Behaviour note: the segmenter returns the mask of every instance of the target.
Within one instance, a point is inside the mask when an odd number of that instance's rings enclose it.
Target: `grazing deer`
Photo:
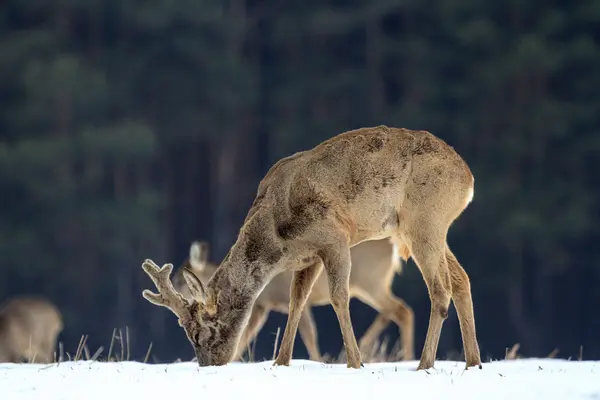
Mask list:
[[[253,304],[266,285],[281,272],[293,271],[288,319],[275,365],[289,365],[300,318],[313,285],[323,268],[327,276],[331,302],[339,322],[346,352],[348,367],[359,368],[362,363],[349,312],[351,259],[350,248],[364,241],[393,237],[400,246],[403,258],[413,257],[427,285],[431,304],[429,325],[418,369],[433,368],[443,321],[447,318],[450,299],[454,302],[459,319],[467,367],[481,365],[476,333],[469,278],[449,248],[446,239],[450,226],[473,199],[474,179],[468,166],[452,147],[429,132],[379,126],[359,129],[340,134],[309,150],[281,159],[267,173],[259,185],[257,194],[235,242],[205,287],[189,270],[183,273],[194,298],[189,299],[176,292],[170,280],[173,264],[166,264],[161,268],[148,259],[141,266],[157,286],[158,294],[145,289],[143,295],[149,302],[168,308],[175,314],[193,346],[200,366],[224,365],[235,357],[242,333],[249,320]]]
[[[352,266],[349,283],[350,297],[355,297],[374,308],[380,313],[359,343],[361,354],[370,347],[390,321],[394,321],[400,329],[403,358],[408,361],[414,359],[414,315],[412,309],[402,300],[397,298],[390,290],[395,273],[400,273],[402,266],[398,252],[388,239],[363,242],[350,249]],[[240,358],[249,344],[258,334],[265,322],[271,309],[288,315],[290,298],[290,289],[294,272],[285,271],[272,279],[259,295],[254,303],[248,324],[242,334],[236,358]],[[321,355],[318,344],[316,326],[311,310],[312,306],[330,305],[330,299],[327,278],[321,273],[313,287],[299,321],[299,333],[307,349],[311,360],[320,361]],[[188,260],[173,274],[173,287],[185,297],[192,297],[183,276],[183,271],[188,267],[204,286],[219,266],[208,261],[209,244],[201,240],[191,243]]]
[[[10,298],[0,309],[0,362],[7,362],[16,363],[24,361],[46,363],[53,363],[57,338],[63,327],[62,317],[57,307],[47,299],[35,296],[21,296]]]

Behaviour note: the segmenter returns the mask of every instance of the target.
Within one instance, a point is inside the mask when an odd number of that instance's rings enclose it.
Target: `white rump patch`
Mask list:
[[[399,246],[394,242],[392,242],[393,245],[392,250],[391,265],[398,275],[402,272],[402,263],[400,259],[400,257]]]
[[[466,205],[470,204],[473,199],[474,195],[474,188],[475,187],[471,186],[468,192],[466,200]]]

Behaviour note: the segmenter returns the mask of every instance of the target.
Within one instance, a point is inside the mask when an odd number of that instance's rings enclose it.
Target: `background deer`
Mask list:
[[[44,363],[50,363],[54,361],[57,338],[63,327],[62,317],[57,307],[45,298],[33,296],[19,296],[8,300],[0,309],[0,362],[9,362],[16,363],[26,361]]]
[[[169,308],[174,312],[194,348],[199,365],[224,365],[235,357],[242,333],[248,322],[254,302],[269,281],[283,271],[293,271],[288,319],[275,365],[289,365],[300,318],[313,285],[323,268],[327,275],[331,301],[342,332],[348,367],[359,368],[362,363],[349,312],[351,259],[350,248],[364,241],[393,237],[400,246],[402,257],[414,259],[427,285],[431,304],[429,325],[418,369],[432,368],[434,364],[443,322],[447,318],[450,299],[454,302],[459,320],[467,367],[481,365],[476,333],[469,278],[449,248],[446,239],[449,228],[472,200],[474,191],[474,178],[466,163],[448,144],[428,132],[378,126],[359,129],[340,134],[309,150],[281,159],[267,173],[259,185],[257,195],[234,244],[205,287],[190,271],[184,270],[183,274],[193,298],[185,298],[173,288],[170,278],[172,263],[160,268],[149,259],[141,266],[157,286],[158,294],[145,289],[143,296],[152,303]]]
[[[393,246],[388,239],[383,239],[361,243],[350,249],[352,266],[349,285],[351,297],[356,297],[378,311],[379,315],[360,340],[359,347],[363,354],[372,347],[373,343],[392,320],[400,327],[403,360],[414,360],[414,315],[412,310],[407,304],[392,293],[391,287],[395,274],[401,272],[402,266],[397,246]],[[252,312],[239,344],[237,358],[241,357],[251,341],[256,337],[267,319],[269,312],[273,310],[288,315],[290,298],[290,289],[293,276],[293,272],[287,271],[274,277],[266,286],[255,301]],[[316,325],[311,310],[312,306],[330,305],[329,289],[326,276],[322,273],[315,282],[299,321],[299,333],[307,349],[311,360],[321,361]],[[208,261],[209,244],[201,240],[191,243],[188,261],[174,273],[173,284],[176,290],[186,297],[192,296],[183,277],[183,268],[190,268],[192,273],[205,285],[219,266]]]

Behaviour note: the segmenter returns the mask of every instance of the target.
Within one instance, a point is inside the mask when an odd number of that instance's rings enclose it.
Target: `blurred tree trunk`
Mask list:
[[[211,240],[213,224],[213,206],[210,191],[212,170],[209,139],[200,139],[193,142],[179,142],[173,143],[167,154],[166,162],[167,166],[168,208],[169,222],[169,259],[175,264],[179,264],[188,256],[190,243],[194,240]]]
[[[213,214],[214,206],[211,195],[212,179],[214,168],[212,161],[211,150],[211,139],[201,139],[190,143],[188,153],[186,157],[188,166],[185,172],[187,179],[185,192],[190,194],[186,198],[186,205],[187,215],[185,216],[189,222],[189,226],[185,229],[187,241],[184,241],[184,247],[186,251],[183,255],[187,256],[190,242],[196,240],[206,240],[212,243],[213,237]]]
[[[227,121],[224,121],[224,130],[223,135],[229,139],[223,142],[220,146],[217,164],[219,169],[217,181],[219,185],[216,203],[218,208],[216,225],[220,229],[215,239],[215,253],[220,260],[236,240],[240,228],[255,195],[260,173],[259,161],[257,157],[257,126],[255,116],[258,110],[255,105],[249,106],[246,102],[232,101],[227,111],[230,115]],[[226,38],[226,55],[232,66],[239,68],[248,68],[253,61],[252,54],[246,54],[246,50],[249,31],[246,0],[232,0],[227,7],[225,22],[228,26]],[[225,84],[234,91],[238,88],[231,82]],[[234,76],[228,77],[233,82]]]
[[[233,199],[237,190],[236,187],[236,169],[241,169],[236,164],[238,148],[237,143],[237,136],[227,141],[223,141],[215,144],[215,176],[213,188],[215,201],[214,214],[214,218],[215,230],[213,234],[213,241],[214,255],[218,255],[218,259],[221,260],[221,254],[224,256],[233,243],[235,233],[234,222],[232,220],[230,212],[233,208]]]
[[[376,2],[372,2],[367,6],[366,27],[366,47],[365,51],[366,59],[366,67],[368,79],[368,95],[367,100],[370,112],[370,118],[373,125],[383,124],[382,117],[387,115],[386,104],[384,94],[384,82],[381,74],[383,50],[382,41],[381,23],[382,15]]]
[[[541,337],[536,324],[531,315],[527,310],[528,301],[527,297],[531,298],[531,286],[525,283],[523,275],[526,270],[523,264],[523,250],[521,244],[517,243],[513,241],[506,259],[514,265],[510,266],[518,273],[512,275],[506,286],[505,291],[508,308],[508,314],[510,318],[510,325],[515,329],[518,336],[518,340],[521,345],[521,352],[528,355],[539,354]],[[511,347],[514,343],[507,343],[505,347]]]
[[[118,287],[117,306],[116,313],[118,317],[115,319],[121,324],[127,324],[127,321],[132,321],[133,314],[132,291],[133,285],[132,266],[125,264],[126,257],[123,251],[119,251],[113,259],[116,267]],[[132,182],[127,180],[127,167],[121,162],[117,161],[113,161],[113,177],[113,196],[112,200],[117,204],[124,204],[127,200],[131,188],[130,186]],[[133,243],[125,242],[121,244],[121,248],[128,249]],[[124,236],[119,240],[127,240]]]

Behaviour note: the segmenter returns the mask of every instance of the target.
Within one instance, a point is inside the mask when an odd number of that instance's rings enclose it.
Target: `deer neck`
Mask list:
[[[255,300],[266,285],[276,274],[282,264],[284,250],[274,236],[269,234],[270,215],[259,211],[248,219],[241,230],[236,242],[213,275],[207,285],[207,302],[214,302],[217,306],[217,313],[228,319],[235,319],[231,323],[245,322],[249,316]]]
[[[216,296],[220,304],[227,305],[234,309],[247,304],[250,308],[266,284],[268,279],[267,268],[247,263],[239,264],[228,260],[224,260],[220,267],[214,273],[207,286],[208,296]]]

